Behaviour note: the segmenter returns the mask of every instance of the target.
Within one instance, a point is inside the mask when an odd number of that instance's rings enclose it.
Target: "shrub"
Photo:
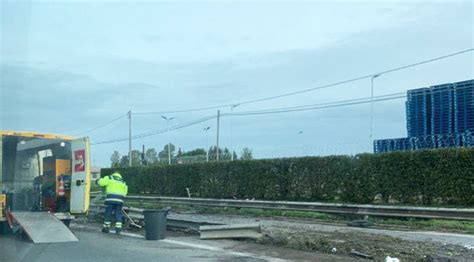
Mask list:
[[[391,200],[406,204],[430,205],[435,204],[470,205],[474,204],[474,149],[443,149],[406,152],[396,152],[380,154],[362,154],[354,156],[339,156],[294,158],[246,161],[198,163],[168,166],[154,166],[118,169],[129,185],[130,193],[155,194],[166,196],[187,196],[186,187],[195,197],[276,200],[346,202],[353,203],[372,203],[376,195],[381,195],[384,202]],[[109,175],[114,169],[102,169],[102,175]]]

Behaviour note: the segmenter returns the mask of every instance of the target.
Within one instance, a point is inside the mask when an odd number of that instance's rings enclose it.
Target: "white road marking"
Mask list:
[[[236,256],[246,257],[250,257],[274,262],[283,262],[290,261],[284,259],[266,256],[262,256],[255,254],[251,253],[226,250],[225,249],[212,246],[193,243],[176,240],[168,239],[158,240],[166,243],[178,245],[207,250],[211,251],[222,252],[230,254]],[[125,232],[121,232],[121,235],[134,238],[145,239],[145,237],[141,235],[132,233]],[[73,228],[84,229],[90,229],[91,227],[79,225],[74,225]],[[110,233],[115,233],[115,231],[111,229]]]
[[[417,231],[413,232],[409,232],[415,234],[433,235],[440,236],[457,237],[470,238],[474,239],[474,235],[463,234],[455,233],[436,232],[433,231]]]
[[[283,262],[288,260],[273,257],[265,256],[261,256],[256,254],[244,252],[240,252],[227,250],[220,248],[212,246],[205,245],[192,243],[181,241],[168,239],[160,240],[160,242],[163,242],[178,245],[207,250],[214,251],[223,252],[231,254],[236,256],[249,257],[260,259],[268,261]]]
[[[145,239],[145,237],[141,235],[132,233],[124,232],[122,230],[121,235],[122,235],[130,237],[138,238],[143,239]],[[113,230],[111,230],[111,233],[115,233],[115,231]]]

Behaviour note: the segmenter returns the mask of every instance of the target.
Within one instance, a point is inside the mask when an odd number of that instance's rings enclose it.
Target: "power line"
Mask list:
[[[223,107],[229,107],[234,105],[236,104],[222,104],[224,105],[220,105],[205,107],[195,108],[191,109],[177,110],[166,111],[152,112],[134,112],[133,114],[139,115],[154,114],[164,114],[183,113],[190,112],[205,111],[215,109],[219,109]]]
[[[446,55],[423,61],[383,71],[354,78],[333,83],[288,93],[284,94],[257,99],[244,101],[236,103],[232,103],[213,106],[203,107],[190,109],[178,110],[163,111],[155,112],[138,112],[133,114],[139,115],[150,114],[157,114],[180,113],[202,111],[227,107],[238,105],[256,103],[295,95],[336,86],[369,78],[378,75],[390,73],[401,70],[413,67],[432,62],[444,59],[462,54],[473,51],[473,48],[468,49]],[[99,125],[95,127],[82,132],[75,134],[79,135],[91,132],[108,125],[120,119],[127,115],[125,114]]]
[[[201,123],[216,118],[216,115],[211,115],[213,116],[209,116],[195,120],[181,124],[167,128],[163,129],[156,130],[132,136],[132,140],[142,138],[159,134],[183,128]],[[126,137],[121,137],[123,138],[119,138],[108,140],[91,143],[92,145],[96,145],[114,143],[127,141],[130,138]]]
[[[235,116],[258,115],[267,114],[282,113],[302,111],[321,109],[344,106],[371,103],[371,97],[360,98],[336,101],[325,103],[313,104],[296,106],[275,108],[259,110],[249,111],[243,111],[235,113],[226,113],[221,116]],[[378,102],[397,99],[408,97],[405,92],[400,92],[398,93],[394,93],[376,96],[372,97],[374,102]],[[445,90],[438,90],[432,91],[428,94],[434,94],[446,92]],[[456,90],[460,90],[473,88],[469,86],[457,88]]]
[[[283,94],[279,95],[244,101],[213,106],[196,108],[187,109],[181,110],[175,110],[152,112],[138,112],[133,114],[156,114],[175,113],[179,113],[199,111],[203,111],[213,109],[217,109],[237,105],[256,103],[286,97],[313,91],[327,88],[345,84],[361,80],[370,78],[376,75],[386,74],[429,63],[455,56],[474,51],[474,48],[468,49],[430,59],[407,65],[382,71],[353,78],[341,81],[336,82],[329,84],[301,90]]]
[[[264,114],[283,113],[297,111],[302,111],[319,109],[333,107],[344,106],[356,104],[370,103],[370,98],[361,98],[359,99],[355,99],[339,101],[329,103],[309,105],[299,106],[300,108],[296,107],[268,109],[264,110],[222,114],[222,116],[240,116],[249,115]],[[183,128],[194,125],[216,118],[215,114],[206,117],[188,122],[175,126],[168,128],[156,130],[148,132],[133,136],[132,139],[137,139],[155,135]],[[401,98],[405,97],[404,93],[397,93],[390,95],[386,95],[375,97],[374,102],[384,101],[388,100]],[[114,143],[123,142],[128,140],[128,137],[123,137],[114,139],[96,142],[91,144],[95,145]]]
[[[255,111],[246,111],[234,113],[226,113],[221,116],[238,116],[259,115],[272,114],[293,112],[313,110],[330,108],[362,104],[371,103],[370,97],[367,98],[364,98],[364,100],[358,99],[345,100],[337,102],[322,104],[306,105],[308,106],[289,108],[280,108],[263,110]],[[378,102],[397,99],[404,98],[407,96],[403,93],[398,93],[391,96],[374,97],[373,102]]]
[[[235,113],[236,114],[231,113],[227,113],[224,115],[236,115],[240,113],[257,112],[261,113],[277,111],[284,110],[303,109],[310,108],[310,109],[316,106],[323,106],[338,105],[341,103],[353,102],[357,102],[361,101],[364,102],[371,98],[369,97],[365,97],[363,98],[359,98],[346,100],[342,100],[325,103],[313,104],[295,106],[287,107],[275,108],[259,110],[249,111],[243,111]],[[399,97],[406,97],[406,95],[403,91],[399,93],[387,94],[386,95],[374,96],[374,99],[386,98],[390,98],[395,96]]]
[[[303,111],[316,110],[339,107],[363,104],[374,102],[379,102],[404,98],[408,97],[405,92],[398,92],[400,93],[395,93],[376,96],[372,98],[368,97],[336,101],[325,103],[314,104],[286,107],[274,108],[251,111],[245,111],[234,113],[226,113],[220,115],[222,116],[242,116],[259,115],[274,114],[294,112]],[[216,118],[216,115],[212,115],[181,124],[168,128],[150,131],[133,136],[132,139],[137,139],[155,135],[183,128],[198,124]],[[127,141],[129,137],[122,137],[124,138],[119,138],[91,143],[95,145],[114,143]],[[433,94],[445,92],[444,90],[430,92]],[[469,87],[463,87],[456,90],[471,88]]]
[[[118,117],[106,122],[95,127],[79,133],[75,134],[76,136],[79,135],[92,132],[93,131],[108,125],[118,120],[119,120],[127,115],[128,114],[123,114]]]

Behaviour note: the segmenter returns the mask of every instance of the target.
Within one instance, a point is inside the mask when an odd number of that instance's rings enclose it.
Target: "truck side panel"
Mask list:
[[[86,213],[89,207],[90,185],[91,181],[90,174],[90,147],[89,140],[86,136],[86,138],[82,138],[71,141],[72,161],[71,171],[72,175],[71,182],[71,196],[70,209],[71,213],[79,214],[80,213]]]

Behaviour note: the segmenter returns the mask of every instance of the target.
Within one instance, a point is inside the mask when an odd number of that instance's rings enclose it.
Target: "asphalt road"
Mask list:
[[[301,251],[275,246],[261,245],[246,241],[224,240],[201,240],[196,236],[183,235],[170,232],[165,240],[155,241],[148,241],[139,233],[126,232],[121,236],[99,233],[100,225],[88,224],[73,224],[72,229],[79,241],[75,242],[48,244],[33,244],[30,240],[11,235],[0,235],[0,262],[20,262],[92,261],[109,262],[132,261],[236,261],[273,261],[277,262],[290,261],[318,261],[322,262],[347,261],[361,261],[357,259],[335,255]]]
[[[34,244],[27,240],[23,240],[18,237],[10,235],[0,235],[0,262],[30,261],[39,262],[72,261],[98,261],[103,262],[134,261],[247,261],[264,261],[264,259],[250,257],[240,254],[234,254],[221,250],[209,250],[197,247],[188,246],[160,241],[148,241],[131,237],[121,236],[85,231],[76,231],[75,234],[79,240],[78,242],[47,244]]]

